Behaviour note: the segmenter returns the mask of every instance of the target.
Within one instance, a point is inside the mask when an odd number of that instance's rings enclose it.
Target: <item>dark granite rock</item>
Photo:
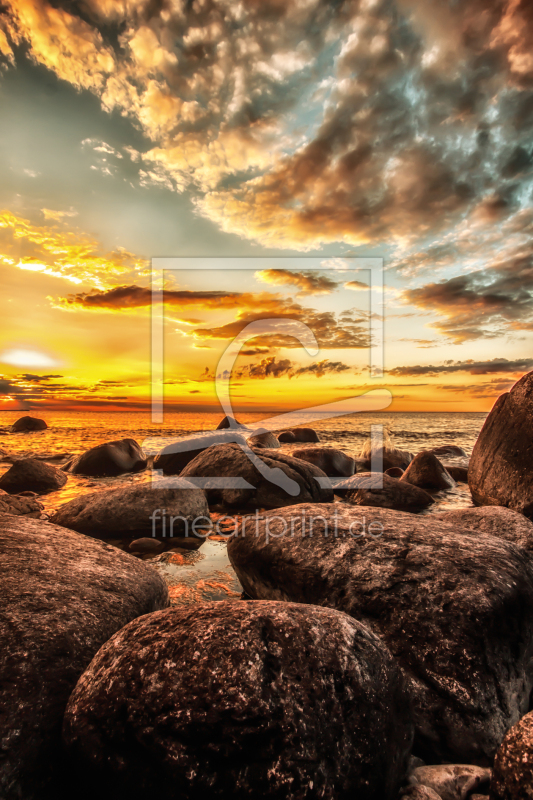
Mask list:
[[[378,507],[382,508],[416,512],[432,504],[434,500],[427,492],[422,489],[382,473],[359,473],[335,486],[335,493],[343,497],[349,503],[353,505]]]
[[[490,794],[491,800],[533,800],[533,712],[523,717],[506,735],[496,755],[494,763]]]
[[[133,439],[127,438],[120,440],[103,443],[88,450],[65,465],[63,469],[73,474],[78,474],[93,477],[114,477],[124,473],[143,471],[147,465],[146,456],[139,444]]]
[[[224,508],[252,506],[258,508],[275,508],[301,502],[333,502],[333,492],[327,477],[318,467],[275,450],[261,448],[252,452],[253,463],[248,454],[235,444],[226,444],[213,447],[199,454],[181,473],[182,478],[199,478],[216,476],[213,481],[207,483],[205,489],[209,504],[221,504]],[[241,487],[216,488],[217,478],[226,481],[230,478],[238,478],[241,482]],[[318,477],[323,485],[316,480]]]
[[[410,782],[415,786],[423,786],[434,790],[442,800],[463,800],[470,797],[474,791],[480,792],[486,789],[488,793],[491,776],[490,769],[472,765],[460,764],[443,764],[445,765],[426,766],[416,769],[410,777]]]
[[[330,609],[297,604],[236,601],[208,603],[156,613],[128,625],[99,652],[71,696],[65,717],[64,736],[80,787],[85,785],[103,800],[114,800],[118,797],[175,800],[274,798],[285,800],[352,797],[362,800],[396,800],[411,746],[412,726],[407,696],[397,666],[380,639],[359,623]]]
[[[462,509],[438,513],[434,516],[446,522],[457,526],[458,530],[474,535],[492,536],[503,539],[527,550],[533,554],[533,523],[521,514],[504,507],[494,506]]]
[[[355,510],[343,504],[309,504],[264,513],[258,520],[248,519],[243,536],[230,537],[227,551],[243,589],[250,597],[327,605],[343,611],[373,628],[396,656],[410,684],[417,732],[414,752],[429,762],[449,761],[488,765],[507,730],[527,711],[533,680],[530,664],[533,657],[533,573],[522,549],[496,538],[471,535],[432,516],[418,516],[397,511],[367,508]]]
[[[444,445],[438,447],[429,449],[429,451],[440,458],[441,456],[456,457],[467,457],[467,454],[464,449],[459,446],[455,445]]]
[[[16,421],[11,428],[12,432],[31,432],[43,430],[48,428],[47,423],[43,420],[38,418],[34,418],[30,416],[24,416]]]
[[[385,470],[384,474],[394,478],[401,478],[404,473],[405,470],[399,467],[392,467]]]
[[[280,443],[293,443],[296,441],[296,437],[293,431],[289,430],[279,433],[277,438]]]
[[[353,475],[355,470],[355,462],[353,458],[337,448],[329,447],[305,447],[295,449],[290,453],[294,458],[298,458],[316,465],[329,477],[349,477]]]
[[[297,428],[290,429],[293,434],[295,438],[294,441],[300,443],[316,443],[320,441],[317,433],[314,429],[306,427],[299,427]]]
[[[164,475],[179,475],[191,461],[209,448],[220,445],[236,443],[242,447],[247,447],[246,438],[232,429],[195,436],[185,437],[163,448],[154,460],[154,469],[163,471]]]
[[[142,554],[159,553],[163,547],[163,542],[155,538],[143,537],[132,541],[129,545],[129,551]]]
[[[217,430],[232,428],[246,427],[240,423],[230,416],[225,416],[217,426]]]
[[[405,471],[415,456],[410,452],[387,446],[380,447],[371,450],[368,444],[363,446],[358,458],[363,462],[363,466],[366,471],[380,471],[384,472],[392,467],[399,467]]]
[[[447,490],[455,487],[455,482],[451,476],[435,455],[428,451],[423,451],[416,455],[403,474],[400,480],[423,489],[438,490]]]
[[[0,614],[0,734],[0,795],[3,800],[43,800],[60,795],[58,787],[64,772],[61,743],[61,725],[67,700],[78,679],[102,644],[124,625],[138,616],[168,606],[168,593],[164,581],[152,567],[117,549],[42,521],[5,515],[0,518],[0,583],[2,599]]]
[[[248,439],[249,446],[254,447],[262,447],[272,449],[279,448],[280,444],[276,436],[271,431],[264,431],[255,434]]]
[[[37,519],[42,515],[43,505],[31,497],[24,497],[17,495],[12,495],[2,492],[0,495],[0,514],[8,514],[18,516],[26,516]]]
[[[529,517],[533,517],[533,471],[531,467],[533,460],[533,371],[519,379],[510,391],[500,396],[486,419],[473,450],[469,464],[468,481],[472,496],[476,505],[487,505],[506,506]]]
[[[153,536],[171,538],[194,537],[195,531],[210,524],[209,510],[204,491],[178,478],[158,481],[154,483],[140,483],[125,487],[123,486],[79,496],[59,507],[51,519],[53,523],[96,538],[126,538],[134,536]],[[193,529],[195,519],[197,523]]]
[[[454,481],[459,482],[468,483],[468,468],[466,467],[444,463],[442,465],[453,479]]]
[[[35,459],[26,458],[15,461],[8,471],[4,473],[0,479],[0,487],[12,495],[24,491],[32,491],[38,494],[46,494],[60,489],[67,481],[67,476],[57,468]]]

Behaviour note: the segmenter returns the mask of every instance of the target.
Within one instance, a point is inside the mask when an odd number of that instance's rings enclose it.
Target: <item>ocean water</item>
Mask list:
[[[148,454],[154,454],[168,442],[185,435],[204,432],[215,429],[222,416],[220,412],[199,413],[185,412],[167,414],[162,425],[151,423],[149,414],[137,412],[47,412],[42,414],[50,427],[44,431],[24,434],[12,434],[9,429],[13,422],[21,416],[21,412],[4,412],[0,421],[0,449],[18,457],[38,456],[53,459],[51,463],[61,466],[68,458],[100,443],[128,437],[135,439],[144,446]],[[447,462],[465,466],[486,417],[486,413],[390,412],[371,413],[367,412],[312,423],[323,445],[336,447],[356,457],[369,436],[372,425],[382,425],[393,446],[416,453],[422,450],[449,444],[459,445],[467,452],[467,458],[445,458]],[[155,557],[142,556],[164,575],[174,604],[190,604],[205,600],[218,600],[238,597],[241,588],[228,559],[225,542],[216,536],[205,541],[198,550],[188,552],[175,550]],[[45,513],[51,514],[56,508],[79,494],[105,490],[113,486],[150,481],[154,474],[148,470],[138,474],[98,479],[70,475],[67,484],[59,491],[40,497]],[[467,485],[459,483],[452,491],[434,493],[435,504],[423,513],[431,514],[450,509],[472,507],[472,501]],[[261,421],[265,414],[238,414],[239,421],[248,424]],[[0,463],[0,474],[11,466],[8,460]],[[282,450],[288,453],[298,445],[282,445]],[[125,543],[115,541],[116,546],[126,549]]]

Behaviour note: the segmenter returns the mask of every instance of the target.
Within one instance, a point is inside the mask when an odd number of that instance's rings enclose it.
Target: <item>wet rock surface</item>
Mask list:
[[[296,437],[293,431],[287,430],[288,431],[283,431],[279,433],[277,438],[280,443],[292,443],[296,442]]]
[[[327,605],[346,612],[375,630],[395,655],[409,680],[417,731],[414,752],[426,760],[489,764],[506,732],[527,710],[533,678],[529,664],[533,654],[533,619],[529,610],[533,602],[533,575],[522,550],[499,539],[459,532],[457,524],[390,510],[365,508],[358,511],[341,504],[311,504],[264,513],[264,520],[247,520],[244,534],[229,539],[228,554],[245,593],[251,597]]]
[[[432,448],[428,451],[440,458],[441,456],[450,457],[467,457],[467,454],[464,449],[459,446],[450,444],[448,445],[443,445],[438,447]]]
[[[480,505],[506,506],[529,517],[533,517],[533,472],[531,468],[533,457],[533,372],[530,372],[518,381],[509,392],[500,396],[486,419],[473,450],[469,465],[468,482],[475,503]]]
[[[45,494],[56,491],[66,484],[68,478],[61,470],[39,460],[30,458],[24,458],[15,461],[11,467],[0,478],[0,488],[11,494],[17,494],[23,491],[32,491],[38,494]]]
[[[468,483],[468,468],[459,465],[444,463],[443,462],[443,466],[453,479],[453,480],[457,482]]]
[[[412,723],[400,671],[379,638],[355,620],[329,609],[295,604],[250,601],[209,604],[154,613],[123,628],[98,654],[72,693],[65,717],[64,736],[80,787],[103,798],[155,796],[161,800],[264,797],[297,799],[356,797],[360,800],[395,800],[405,771],[412,738]]]
[[[47,424],[43,419],[26,416],[19,419],[12,425],[11,430],[13,432],[31,432],[43,430],[48,428]]]
[[[275,435],[269,431],[263,431],[255,434],[248,439],[249,446],[253,447],[276,448],[280,448],[280,443]]]
[[[364,470],[373,471],[385,471],[393,467],[398,467],[404,470],[408,467],[414,457],[413,453],[403,450],[387,446],[375,448],[370,452],[368,446],[364,446],[358,458],[362,461]]]
[[[436,456],[432,453],[428,451],[423,451],[418,453],[402,475],[401,480],[410,484],[424,489],[435,490],[445,490],[453,488],[456,483]]]
[[[302,448],[297,448],[291,451],[291,456],[298,458],[316,465],[329,477],[349,477],[353,475],[355,470],[355,460],[343,451],[336,448],[328,447],[306,447]]]
[[[490,800],[531,800],[533,796],[533,712],[523,717],[507,734],[495,757],[490,793]]]
[[[276,450],[260,448],[252,452],[253,461],[237,444],[224,444],[209,449],[198,455],[181,473],[182,478],[213,478],[204,485],[209,504],[220,504],[226,508],[249,506],[259,508],[274,508],[313,501],[318,502],[332,502],[333,492],[325,474],[316,466]],[[239,478],[242,487],[232,485],[230,478]],[[315,478],[323,479],[326,483],[322,486]]]
[[[295,428],[283,432],[284,434],[288,432],[294,434],[294,439],[290,439],[288,440],[300,443],[316,443],[320,441],[318,434],[314,429],[306,427],[301,427]]]
[[[168,606],[168,593],[163,580],[151,567],[109,546],[47,523],[31,519],[2,515],[0,519],[0,582],[2,597],[0,616],[0,730],[0,796],[5,800],[42,800],[57,796],[65,768],[61,746],[62,717],[69,696],[79,677],[101,645],[124,625],[136,617]]]
[[[245,437],[233,430],[222,430],[217,433],[212,433],[195,436],[185,437],[165,447],[154,459],[154,469],[163,471],[163,475],[179,475],[191,461],[209,448],[226,444],[237,444],[244,448],[248,445]]]
[[[520,546],[533,554],[533,523],[521,514],[504,507],[494,506],[486,506],[477,508],[463,509],[441,513],[434,515],[443,521],[457,526],[458,530],[466,531],[471,534],[496,537]]]
[[[209,510],[204,491],[176,477],[151,483],[142,483],[81,495],[61,506],[50,519],[53,523],[93,537],[102,539],[153,536],[169,539],[195,536],[196,531],[209,525]]]
[[[65,465],[63,469],[73,474],[95,477],[113,477],[130,472],[137,472],[145,469],[147,465],[147,458],[139,444],[133,439],[127,438],[120,440],[103,443],[86,451]]]
[[[335,493],[344,498],[347,503],[360,506],[369,506],[406,511],[416,512],[433,504],[434,500],[425,490],[388,475],[380,473],[360,473],[335,486]]]

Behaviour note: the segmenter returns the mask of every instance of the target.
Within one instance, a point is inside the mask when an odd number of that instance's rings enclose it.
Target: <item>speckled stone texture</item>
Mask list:
[[[350,456],[337,448],[327,447],[305,447],[296,449],[291,452],[292,457],[301,459],[313,464],[320,468],[324,473],[330,477],[349,477],[353,475],[355,470],[355,460]]]
[[[509,731],[497,753],[494,763],[490,794],[490,800],[531,800],[533,796],[533,712],[525,716]]]
[[[2,601],[0,615],[0,796],[4,800],[46,800],[60,796],[59,783],[64,771],[61,748],[61,729],[63,713],[69,696],[79,677],[101,645],[123,626],[138,616],[168,606],[168,593],[164,581],[151,566],[112,547],[44,522],[25,518],[0,515],[0,586]]]
[[[414,770],[410,777],[410,782],[415,786],[419,785],[433,789],[442,800],[463,800],[470,797],[475,792],[479,793],[488,791],[491,777],[490,769],[477,766],[462,764],[446,764],[442,765],[424,766]]]
[[[205,603],[194,608],[177,608],[150,615],[127,626],[100,650],[70,698],[65,718],[64,737],[81,785],[103,800],[150,798],[161,800],[247,798],[365,800],[396,800],[408,759],[412,737],[412,721],[400,671],[379,638],[345,614],[312,606],[272,602],[234,602]]]
[[[521,514],[504,507],[496,506],[477,507],[439,513],[434,516],[445,522],[455,525],[459,532],[464,531],[472,535],[491,536],[503,539],[524,548],[533,554],[533,523]]]
[[[249,506],[259,508],[276,508],[296,503],[319,502],[333,502],[333,491],[330,484],[321,486],[315,478],[327,480],[327,476],[316,466],[276,450],[258,448],[255,454],[270,470],[276,470],[275,474],[288,477],[290,481],[292,494],[288,493],[283,486],[277,485],[261,474],[245,452],[236,444],[225,444],[210,448],[199,454],[181,473],[181,477],[237,477],[243,479],[254,488],[205,488],[209,504],[220,504],[228,508]]]
[[[446,490],[455,487],[455,481],[440,462],[436,455],[428,451],[423,451],[417,454],[403,474],[400,480],[424,489],[435,490]]]
[[[372,473],[359,473],[335,486],[335,493],[342,497],[351,505],[378,507],[388,509],[395,509],[404,511],[417,512],[433,504],[434,500],[425,490],[383,473]]]
[[[506,506],[529,517],[533,517],[533,471],[531,467],[533,460],[533,371],[521,378],[513,387],[511,391],[500,396],[486,419],[473,450],[469,464],[468,481],[474,502],[479,505]]]
[[[488,765],[508,729],[527,711],[533,679],[530,663],[533,656],[533,574],[523,550],[499,539],[458,532],[458,527],[433,518],[380,509],[354,509],[341,504],[311,504],[264,513],[259,521],[248,519],[243,536],[229,538],[227,551],[245,593],[252,598],[294,601],[333,607],[346,612],[380,634],[401,665],[410,684],[417,732],[414,753],[432,764],[443,761]],[[326,537],[324,517],[328,524]]]
[[[96,538],[125,538],[145,535],[169,538],[188,536],[194,538],[193,522],[198,519],[198,531],[203,519],[204,525],[209,525],[209,510],[204,491],[180,479],[168,479],[150,483],[142,483],[79,496],[59,507],[51,519],[53,523]],[[157,517],[150,518],[159,510]],[[175,517],[171,528],[171,517]],[[163,518],[166,524],[163,530]]]
[[[31,432],[43,430],[48,428],[47,423],[42,419],[29,416],[25,416],[18,419],[11,427],[12,432]]]
[[[43,495],[60,489],[67,481],[67,476],[60,470],[37,459],[25,458],[15,461],[8,471],[4,473],[0,479],[0,488],[11,494],[17,494],[23,491],[32,491]]]
[[[94,477],[114,477],[124,473],[143,471],[147,465],[146,455],[140,446],[134,439],[127,438],[101,444],[88,450],[65,465],[63,469],[71,473]]]
[[[30,497],[21,497],[17,495],[11,495],[2,493],[0,496],[0,514],[6,513],[11,515],[20,516],[27,516],[38,519],[41,515],[43,510],[42,504]]]

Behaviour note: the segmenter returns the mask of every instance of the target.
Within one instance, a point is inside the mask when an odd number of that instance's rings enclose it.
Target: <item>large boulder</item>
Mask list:
[[[152,567],[112,547],[42,521],[5,515],[0,518],[0,581],[2,600],[0,615],[0,736],[0,796],[5,800],[39,800],[60,795],[56,787],[65,771],[61,743],[61,726],[67,700],[79,677],[101,646],[118,630],[136,617],[168,606],[168,593],[164,581]]]
[[[533,554],[533,523],[523,515],[504,507],[488,506],[484,507],[460,509],[439,513],[434,516],[445,522],[456,526],[459,531],[485,536],[492,536],[506,540],[523,548]]]
[[[103,443],[92,448],[71,460],[62,469],[71,473],[92,477],[113,477],[130,472],[138,472],[144,470],[147,465],[147,458],[141,447],[134,439],[126,438],[121,440]]]
[[[16,516],[28,516],[32,518],[40,518],[43,510],[42,504],[37,501],[32,497],[14,495],[10,495],[0,489],[0,514],[8,514]]]
[[[43,430],[48,428],[47,423],[42,419],[29,416],[25,416],[18,419],[11,427],[11,432],[31,432]]]
[[[533,517],[533,472],[531,468],[533,457],[533,371],[521,378],[510,391],[500,396],[486,419],[475,445],[469,464],[468,481],[472,496],[476,505],[487,505],[506,506],[529,517]]]
[[[89,796],[105,799],[157,797],[161,800],[265,797],[285,800],[352,797],[362,800],[395,800],[404,774],[412,740],[412,726],[407,696],[396,663],[378,637],[358,622],[330,609],[290,603],[240,602],[204,603],[193,608],[177,608],[149,615],[128,625],[101,649],[71,695],[65,717],[64,738],[75,769],[77,791],[86,785]]]
[[[280,448],[280,443],[275,435],[269,431],[259,431],[248,439],[248,444],[252,447],[262,447],[271,449]]]
[[[210,526],[209,510],[204,491],[181,479],[168,479],[150,483],[143,483],[81,495],[59,507],[51,519],[53,523],[99,539],[139,537],[148,536],[168,538],[194,538],[197,531]]]
[[[416,455],[403,474],[400,480],[406,482],[424,489],[435,490],[447,490],[455,487],[456,485],[454,480],[434,454],[428,451],[422,451]]]
[[[247,443],[245,437],[231,429],[192,436],[184,437],[164,447],[154,459],[154,469],[163,471],[164,475],[179,475],[191,461],[210,447],[225,444],[238,444],[242,447],[246,447]]]
[[[225,444],[212,447],[199,454],[181,473],[181,477],[199,479],[212,478],[212,481],[201,481],[205,486],[208,502],[230,508],[242,507],[273,508],[307,502],[333,502],[333,490],[324,472],[314,465],[275,450],[261,448],[246,454],[238,444]]]
[[[533,800],[533,712],[523,717],[507,734],[498,751],[494,763],[490,792],[490,800]]]
[[[433,498],[425,491],[417,486],[413,486],[401,480],[382,473],[359,473],[335,486],[335,493],[341,496],[351,505],[369,506],[415,512],[427,507],[434,503]]]
[[[497,538],[473,536],[442,520],[384,509],[354,509],[342,504],[311,504],[276,510],[247,520],[243,531],[228,540],[228,554],[245,593],[252,598],[301,602],[334,607],[369,625],[381,637],[398,660],[409,682],[417,731],[414,752],[431,763],[442,761],[488,765],[507,730],[527,711],[533,680],[530,664],[533,657],[533,571],[522,550]]]
[[[353,475],[355,470],[355,462],[353,458],[337,448],[329,447],[306,447],[293,449],[290,455],[316,465],[329,477],[349,477]]]
[[[11,494],[17,494],[23,491],[31,491],[41,495],[56,491],[64,486],[68,479],[64,472],[39,460],[30,458],[16,460],[6,473],[0,478],[0,488]]]

